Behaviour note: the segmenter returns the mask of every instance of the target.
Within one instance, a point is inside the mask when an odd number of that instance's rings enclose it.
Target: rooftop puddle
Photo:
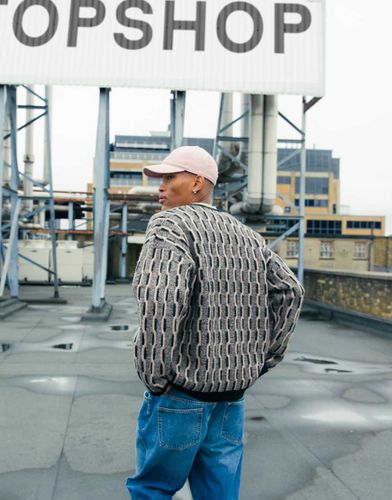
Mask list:
[[[109,349],[130,350],[132,346],[131,339],[121,340],[122,341],[94,337],[90,336],[82,336],[62,334],[44,341],[30,342],[4,343],[0,344],[0,358],[2,353],[10,354],[28,352],[61,352],[65,353],[89,351],[96,349]]]
[[[4,377],[0,377],[0,389],[4,387],[11,387],[25,389],[31,392],[47,395],[68,396],[74,395],[78,397],[90,395],[119,394],[133,395],[138,392],[134,385],[138,382],[124,381],[114,381],[81,375],[77,376],[37,375],[20,375],[22,376]]]
[[[290,352],[285,356],[285,360],[291,364],[295,364],[303,367],[305,371],[320,374],[351,374],[358,375],[375,374],[388,373],[392,372],[392,364],[371,363],[356,361],[345,360],[336,358],[323,358],[315,357],[305,354],[291,353]]]

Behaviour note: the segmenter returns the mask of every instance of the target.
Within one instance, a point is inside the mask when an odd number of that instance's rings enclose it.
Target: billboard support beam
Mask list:
[[[11,298],[18,298],[19,293],[18,274],[18,262],[17,258],[18,252],[18,213],[19,209],[18,198],[18,193],[19,175],[17,161],[17,126],[16,119],[17,101],[16,86],[9,86],[7,90],[7,112],[9,120],[11,133],[11,177],[10,181],[11,195],[11,212],[10,217],[13,224],[15,220],[16,228],[11,226],[11,230],[9,244],[10,259],[9,268],[4,270],[8,275],[8,281],[10,294]]]
[[[105,298],[105,287],[107,268],[108,240],[110,203],[108,197],[110,161],[109,142],[110,88],[100,88],[95,160],[94,163],[94,183],[95,187],[93,207],[94,213],[94,271],[92,293],[92,304],[88,311],[82,316],[81,320],[93,320],[104,321],[108,319],[112,310],[112,306],[108,304]]]
[[[3,248],[2,237],[2,223],[3,201],[3,189],[2,189],[4,177],[4,142],[3,138],[5,122],[6,112],[5,95],[6,97],[6,89],[5,85],[0,85],[0,275],[2,268],[2,260],[3,262],[2,253]]]
[[[50,92],[48,87],[45,87],[45,96],[47,104],[47,111],[45,121],[45,150],[48,168],[47,175],[48,173],[49,195],[49,215],[50,213],[49,222],[50,234],[52,246],[51,250],[52,256],[53,281],[54,285],[54,299],[59,299],[59,285],[57,265],[57,245],[56,226],[55,217],[54,196],[53,187],[52,164],[51,133],[51,128],[50,97]]]

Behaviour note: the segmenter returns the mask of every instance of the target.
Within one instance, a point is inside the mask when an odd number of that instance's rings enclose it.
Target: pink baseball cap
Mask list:
[[[177,173],[185,171],[202,176],[211,181],[215,186],[218,176],[218,169],[215,159],[205,150],[198,146],[183,146],[173,150],[159,165],[146,166],[143,169],[144,174],[151,177],[160,177],[166,174]]]

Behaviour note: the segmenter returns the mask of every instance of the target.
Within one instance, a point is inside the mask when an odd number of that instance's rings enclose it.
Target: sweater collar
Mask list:
[[[191,204],[192,205],[201,205],[209,207],[213,209],[217,210],[217,207],[213,206],[213,205],[201,202],[196,202]]]

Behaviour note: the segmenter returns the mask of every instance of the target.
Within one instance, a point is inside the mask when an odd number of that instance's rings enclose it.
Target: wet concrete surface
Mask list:
[[[33,305],[0,323],[0,426],[2,433],[0,452],[0,500],[100,500],[129,498],[123,482],[134,469],[134,442],[137,415],[144,389],[135,372],[131,353],[132,339],[137,327],[136,309],[129,284],[107,287],[107,298],[115,306],[110,320],[103,324],[79,322],[80,316],[88,308],[91,292],[90,288],[65,288],[60,291],[69,304],[52,306]],[[246,394],[246,438],[241,499],[248,500],[328,500],[347,499],[386,500],[392,497],[392,476],[390,472],[392,451],[392,338],[333,323],[310,318],[301,320],[284,361],[260,379]],[[22,287],[22,294],[34,296],[49,294],[50,289]],[[185,489],[175,496],[177,500],[191,498]]]

